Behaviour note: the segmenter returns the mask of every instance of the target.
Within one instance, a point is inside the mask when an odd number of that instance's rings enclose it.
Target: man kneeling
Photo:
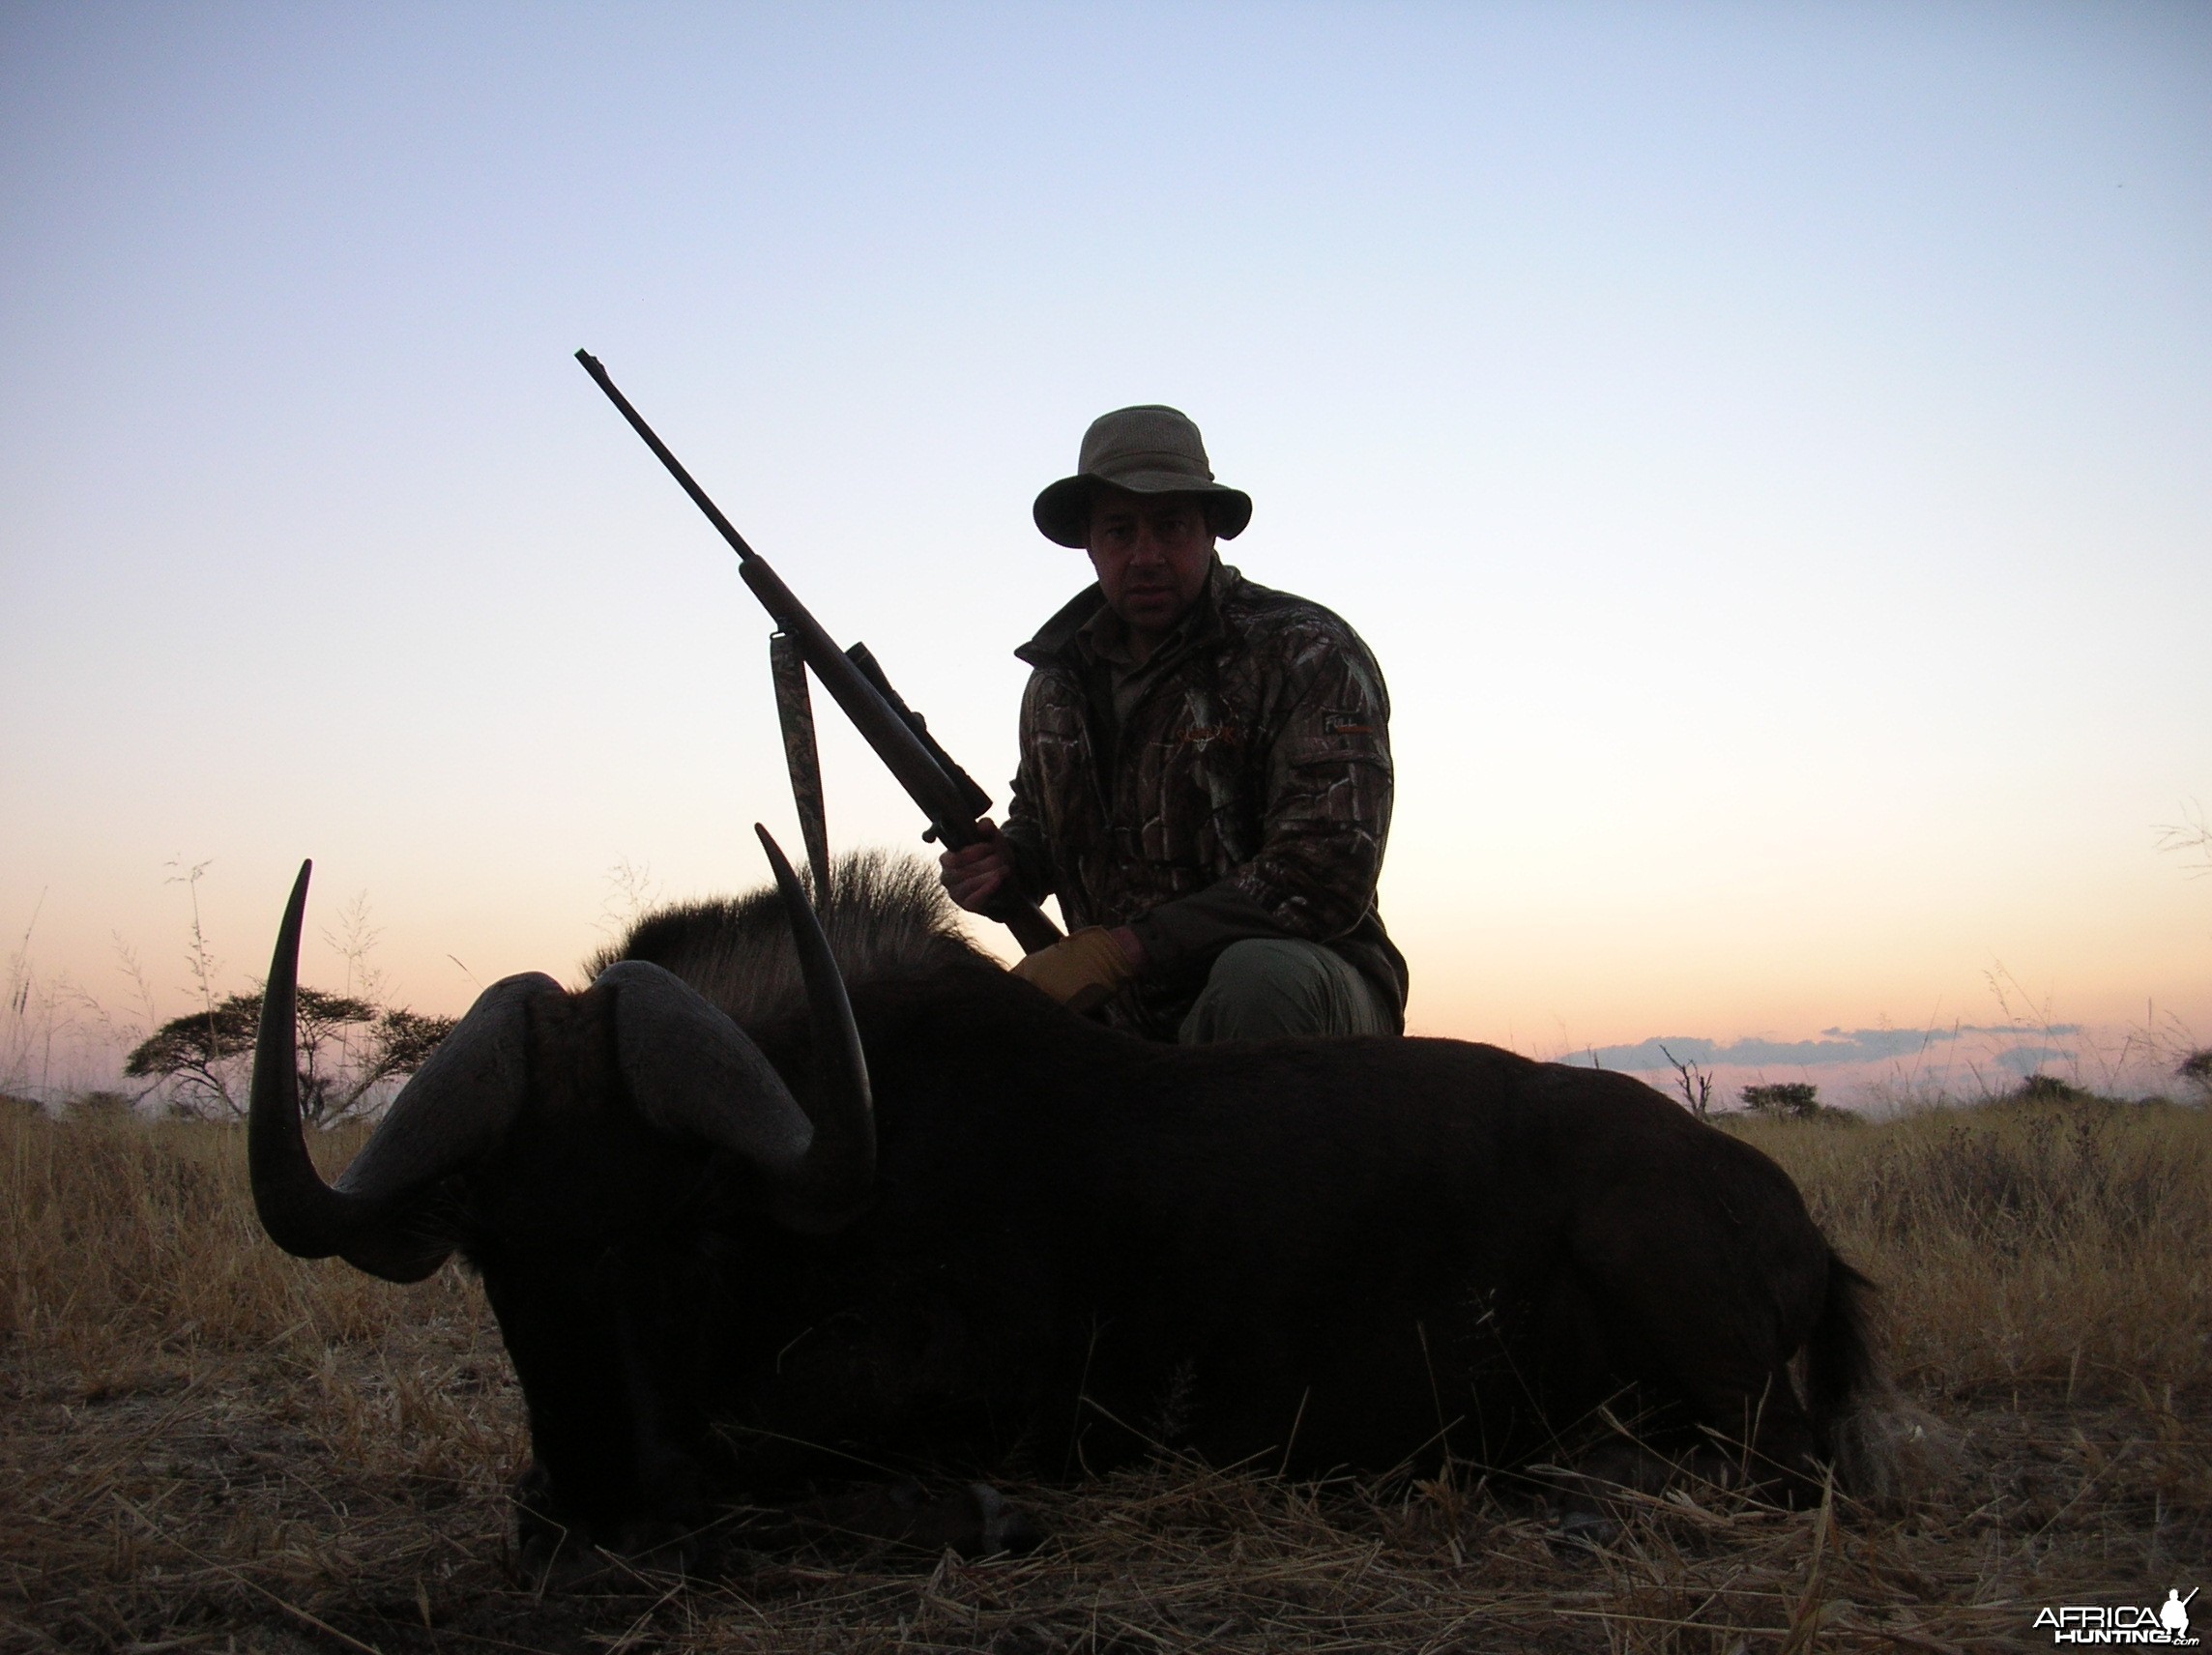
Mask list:
[[[1240,534],[1252,514],[1250,497],[1214,481],[1196,424],[1172,408],[1139,405],[1100,417],[1084,435],[1077,471],[1038,495],[1033,516],[1048,540],[1088,551],[1097,578],[1015,653],[1033,668],[1021,707],[1019,769],[1004,830],[941,859],[945,886],[956,904],[982,913],[1009,884],[1034,899],[1057,894],[1072,935],[1022,962],[1015,971],[1060,1001],[1152,1038],[1189,1043],[1302,1034],[1388,1034],[1402,1031],[1408,971],[1380,919],[1375,897],[1393,798],[1385,686],[1371,653],[1347,623],[1323,606],[1253,584],[1219,560],[1214,542]]]

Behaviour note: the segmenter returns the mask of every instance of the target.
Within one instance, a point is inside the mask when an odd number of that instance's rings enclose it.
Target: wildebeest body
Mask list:
[[[689,1348],[658,1353],[655,1368],[695,1367],[678,1433],[726,1421],[742,1481],[773,1491],[805,1476],[922,1454],[981,1470],[1017,1454],[1047,1473],[1116,1455],[1163,1429],[1217,1462],[1256,1457],[1298,1470],[1391,1465],[1442,1437],[1484,1459],[1513,1457],[1632,1380],[1735,1434],[1764,1402],[1764,1452],[1786,1465],[1814,1445],[1781,1367],[1811,1332],[1826,1292],[1827,1250],[1779,1169],[1628,1078],[1533,1063],[1489,1047],[1432,1040],[1317,1041],[1192,1051],[1152,1047],[1073,1019],[994,971],[943,968],[857,988],[854,1001],[877,1089],[880,1201],[847,1232],[824,1241],[743,1220],[743,1196],[700,1168],[680,1212],[655,1199],[639,1216],[679,1233],[633,1245],[673,1252],[696,1281],[653,1321]],[[787,1075],[806,1072],[805,1040],[788,1028],[763,1032],[762,1047]],[[587,1435],[620,1414],[598,1401]],[[631,1294],[670,1272],[655,1261]],[[502,1269],[481,1259],[496,1300]]]
[[[1786,1174],[1630,1077],[1531,1061],[1487,1046],[1433,1039],[1317,1040],[1191,1049],[1156,1046],[1076,1018],[958,943],[944,937],[850,986],[875,1103],[872,1198],[826,1234],[780,1220],[759,1169],[649,1123],[617,1055],[625,986],[528,994],[528,1084],[499,1146],[410,1204],[403,1226],[460,1248],[480,1270],[528,1400],[536,1459],[523,1504],[615,1546],[695,1521],[726,1497],[788,1499],[827,1481],[917,1469],[1057,1475],[1098,1468],[1153,1441],[1299,1473],[1396,1465],[1441,1449],[1501,1465],[1548,1450],[1602,1402],[1643,1410],[1660,1441],[1707,1430],[1749,1444],[1755,1476],[1803,1477],[1837,1412],[1871,1374],[1849,1271],[1832,1256]],[[710,905],[643,925],[626,947],[719,1001],[800,1098],[819,1089],[820,1030],[800,1014],[766,1014],[716,952],[758,908]],[[1807,1350],[1808,1408],[1788,1370]]]

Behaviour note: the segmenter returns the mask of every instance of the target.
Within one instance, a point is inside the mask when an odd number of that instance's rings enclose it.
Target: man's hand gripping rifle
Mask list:
[[[843,652],[761,557],[748,544],[611,381],[600,362],[579,348],[576,359],[741,558],[741,575],[814,674],[901,786],[929,818],[935,836],[949,849],[960,849],[986,837],[976,821],[990,809],[990,798],[927,733],[922,721],[896,694],[864,645]],[[1061,932],[1034,903],[1009,890],[995,904],[990,915],[1009,927],[1026,951],[1034,952],[1061,941]]]

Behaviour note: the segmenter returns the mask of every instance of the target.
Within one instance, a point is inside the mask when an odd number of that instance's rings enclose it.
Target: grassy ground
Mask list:
[[[2153,1601],[2212,1577],[2212,1118],[2202,1111],[2050,1096],[1876,1124],[1756,1121],[1737,1127],[1791,1170],[1841,1250],[1878,1281],[1900,1406],[1887,1417],[1904,1478],[1893,1491],[1799,1514],[1760,1509],[1710,1490],[1647,1503],[1605,1545],[1585,1544],[1470,1471],[1314,1487],[1168,1463],[1081,1488],[1010,1490],[1041,1513],[1052,1538],[1030,1559],[973,1563],[827,1549],[764,1554],[736,1578],[700,1583],[617,1571],[597,1590],[539,1598],[509,1573],[504,1487],[526,1451],[518,1394],[475,1285],[452,1270],[405,1291],[277,1254],[254,1227],[236,1129],[96,1118],[67,1124],[0,1109],[0,1649],[817,1650],[1696,1650],[2049,1647],[2029,1625],[2044,1603]]]

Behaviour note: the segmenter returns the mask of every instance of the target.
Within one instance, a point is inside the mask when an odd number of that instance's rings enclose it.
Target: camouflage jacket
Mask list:
[[[1021,705],[1019,768],[1004,827],[1021,882],[1033,898],[1056,893],[1069,926],[1130,924],[1147,951],[1146,974],[1108,1009],[1115,1022],[1155,1038],[1172,1039],[1219,951],[1242,938],[1290,937],[1324,943],[1357,967],[1402,1017],[1408,973],[1382,925],[1375,899],[1393,798],[1386,688],[1371,654],[1351,627],[1324,607],[1253,584],[1217,560],[1199,602],[1134,679],[1135,698],[1116,716],[1113,664],[1100,655],[1094,623],[1105,603],[1095,585],[1065,606],[1016,655],[1034,668]]]

